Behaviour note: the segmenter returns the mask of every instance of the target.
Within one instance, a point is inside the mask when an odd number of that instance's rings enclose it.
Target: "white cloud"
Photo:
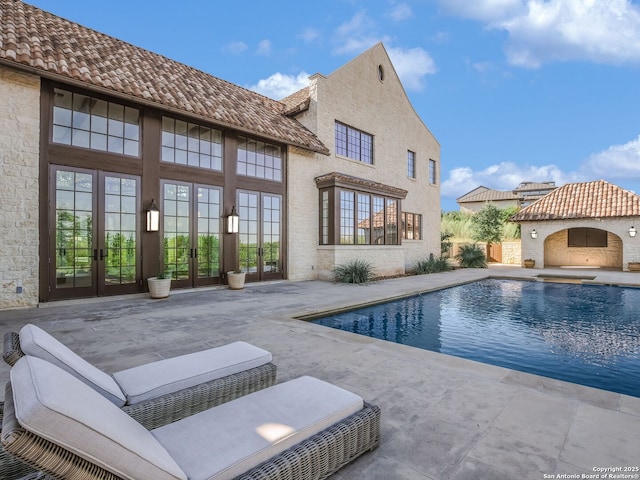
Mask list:
[[[441,192],[443,196],[456,198],[468,192],[481,185],[498,190],[511,190],[524,181],[542,182],[553,181],[558,185],[587,180],[581,172],[574,172],[564,173],[557,165],[529,166],[521,166],[511,162],[498,163],[476,172],[471,167],[459,167],[451,170],[447,179],[441,183]]]
[[[247,87],[248,89],[274,99],[279,100],[309,85],[309,74],[303,71],[296,76],[283,74],[278,72],[265,79],[261,79],[255,85]]]
[[[449,13],[484,22],[488,28],[506,30],[509,35],[505,48],[508,60],[511,64],[529,68],[536,68],[547,62],[583,60],[606,64],[640,63],[640,8],[629,0],[476,0],[472,2],[465,0],[440,0],[442,8]]]
[[[408,4],[404,3],[401,3],[394,5],[392,9],[388,13],[389,17],[396,21],[402,21],[412,17],[413,13],[411,8]]]
[[[379,42],[386,39],[371,33],[376,30],[376,23],[362,10],[354,15],[351,19],[338,27],[335,32],[334,41],[336,45],[334,49],[334,54],[358,54]]]
[[[358,54],[380,42],[387,43],[387,51],[397,73],[405,87],[410,90],[421,90],[424,86],[424,76],[435,73],[437,69],[433,58],[423,49],[419,47],[407,49],[396,47],[390,47],[390,38],[383,36],[375,36],[376,27],[375,22],[367,16],[365,11],[360,11],[336,30],[335,39],[337,46],[334,50],[334,54]]]
[[[269,56],[271,53],[271,49],[272,45],[270,40],[266,39],[259,41],[258,47],[256,52],[258,55],[265,56]]]
[[[424,86],[423,80],[426,74],[434,74],[437,70],[434,60],[426,51],[421,48],[403,49],[390,47],[387,51],[397,73],[403,85],[409,90],[421,90]]]
[[[528,165],[521,166],[511,162],[506,162],[492,165],[482,170],[474,170],[469,167],[458,167],[451,170],[447,179],[442,182],[441,192],[444,197],[456,198],[472,190],[480,185],[499,190],[511,190],[523,181],[555,181],[558,186],[568,183],[599,180],[603,179],[615,184],[622,181],[623,183],[640,182],[640,134],[637,138],[624,144],[611,146],[603,151],[592,154],[575,171],[565,172],[555,165],[532,166]]]
[[[310,43],[314,41],[320,37],[320,33],[319,30],[312,28],[306,28],[303,32],[297,35],[297,39],[298,38],[302,39],[305,43]]]
[[[241,41],[236,41],[228,44],[223,47],[223,51],[236,55],[241,53],[247,50],[248,48],[247,44]]]
[[[621,145],[614,145],[603,151],[590,156],[583,166],[582,170],[594,178],[622,179],[636,181],[640,181],[640,135],[638,138]]]

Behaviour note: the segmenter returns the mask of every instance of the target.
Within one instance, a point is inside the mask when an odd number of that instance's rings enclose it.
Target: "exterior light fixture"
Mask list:
[[[231,213],[227,217],[227,233],[233,234],[239,232],[239,216],[234,205],[233,205]]]
[[[635,237],[637,233],[637,231],[634,226],[631,226],[628,231],[630,237]]]
[[[149,207],[146,212],[146,232],[157,232],[159,229],[159,224],[160,212],[156,204],[153,198]]]
[[[538,235],[537,231],[534,229],[533,229],[530,234],[532,239],[536,239]]]

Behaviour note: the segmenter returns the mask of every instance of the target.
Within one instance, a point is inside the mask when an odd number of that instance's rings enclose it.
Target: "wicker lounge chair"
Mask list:
[[[3,359],[10,365],[14,364],[26,353],[54,363],[76,376],[99,392],[148,429],[156,428],[275,384],[277,368],[272,362],[270,353],[241,341],[220,347],[147,364],[114,373],[112,377],[89,364],[50,335],[34,325],[25,325],[18,334],[11,332],[5,334]],[[32,470],[20,465],[0,447],[0,472],[13,471],[13,476],[3,474],[0,478],[13,479]]]
[[[315,480],[325,478],[362,454],[377,447],[380,435],[380,409],[364,402],[357,395],[312,377],[303,377],[270,387],[165,426],[149,431],[93,390],[63,370],[43,360],[27,356],[19,361],[11,372],[11,379],[7,389],[1,441],[6,450],[55,478],[92,479],[222,480],[227,479]]]

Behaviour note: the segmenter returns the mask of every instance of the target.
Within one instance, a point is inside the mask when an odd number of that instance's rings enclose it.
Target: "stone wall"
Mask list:
[[[383,47],[379,44],[326,77],[318,74],[311,77],[309,109],[295,118],[315,133],[329,149],[331,155],[313,154],[289,147],[288,170],[288,278],[295,280],[325,278],[335,262],[363,257],[371,260],[378,274],[399,274],[417,259],[440,254],[440,146],[411,105]],[[408,194],[402,202],[402,211],[422,214],[422,240],[403,240],[401,247],[383,245],[350,247],[339,245],[319,248],[319,192],[314,179],[331,171],[366,179],[406,190]],[[372,165],[335,155],[335,124],[336,120],[374,136],[374,161]],[[416,179],[407,176],[407,153],[408,149],[416,153]],[[436,160],[437,180],[435,185],[430,184],[428,176],[430,159]],[[378,78],[379,66],[385,71],[383,82]]]
[[[0,309],[33,306],[38,304],[39,244],[39,196],[38,181],[39,159],[39,143],[40,81],[39,77],[28,75],[0,65],[0,239]]]

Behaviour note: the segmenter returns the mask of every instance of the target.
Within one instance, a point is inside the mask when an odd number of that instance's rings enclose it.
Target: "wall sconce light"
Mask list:
[[[233,234],[239,232],[239,216],[234,205],[233,205],[231,213],[227,217],[227,233]]]
[[[628,231],[630,237],[635,237],[637,233],[637,231],[634,226],[631,226]]]
[[[156,204],[153,198],[149,207],[146,212],[146,232],[155,232],[159,231],[159,224],[160,212]]]
[[[534,229],[533,229],[530,234],[532,239],[536,239],[538,235],[537,231]]]

